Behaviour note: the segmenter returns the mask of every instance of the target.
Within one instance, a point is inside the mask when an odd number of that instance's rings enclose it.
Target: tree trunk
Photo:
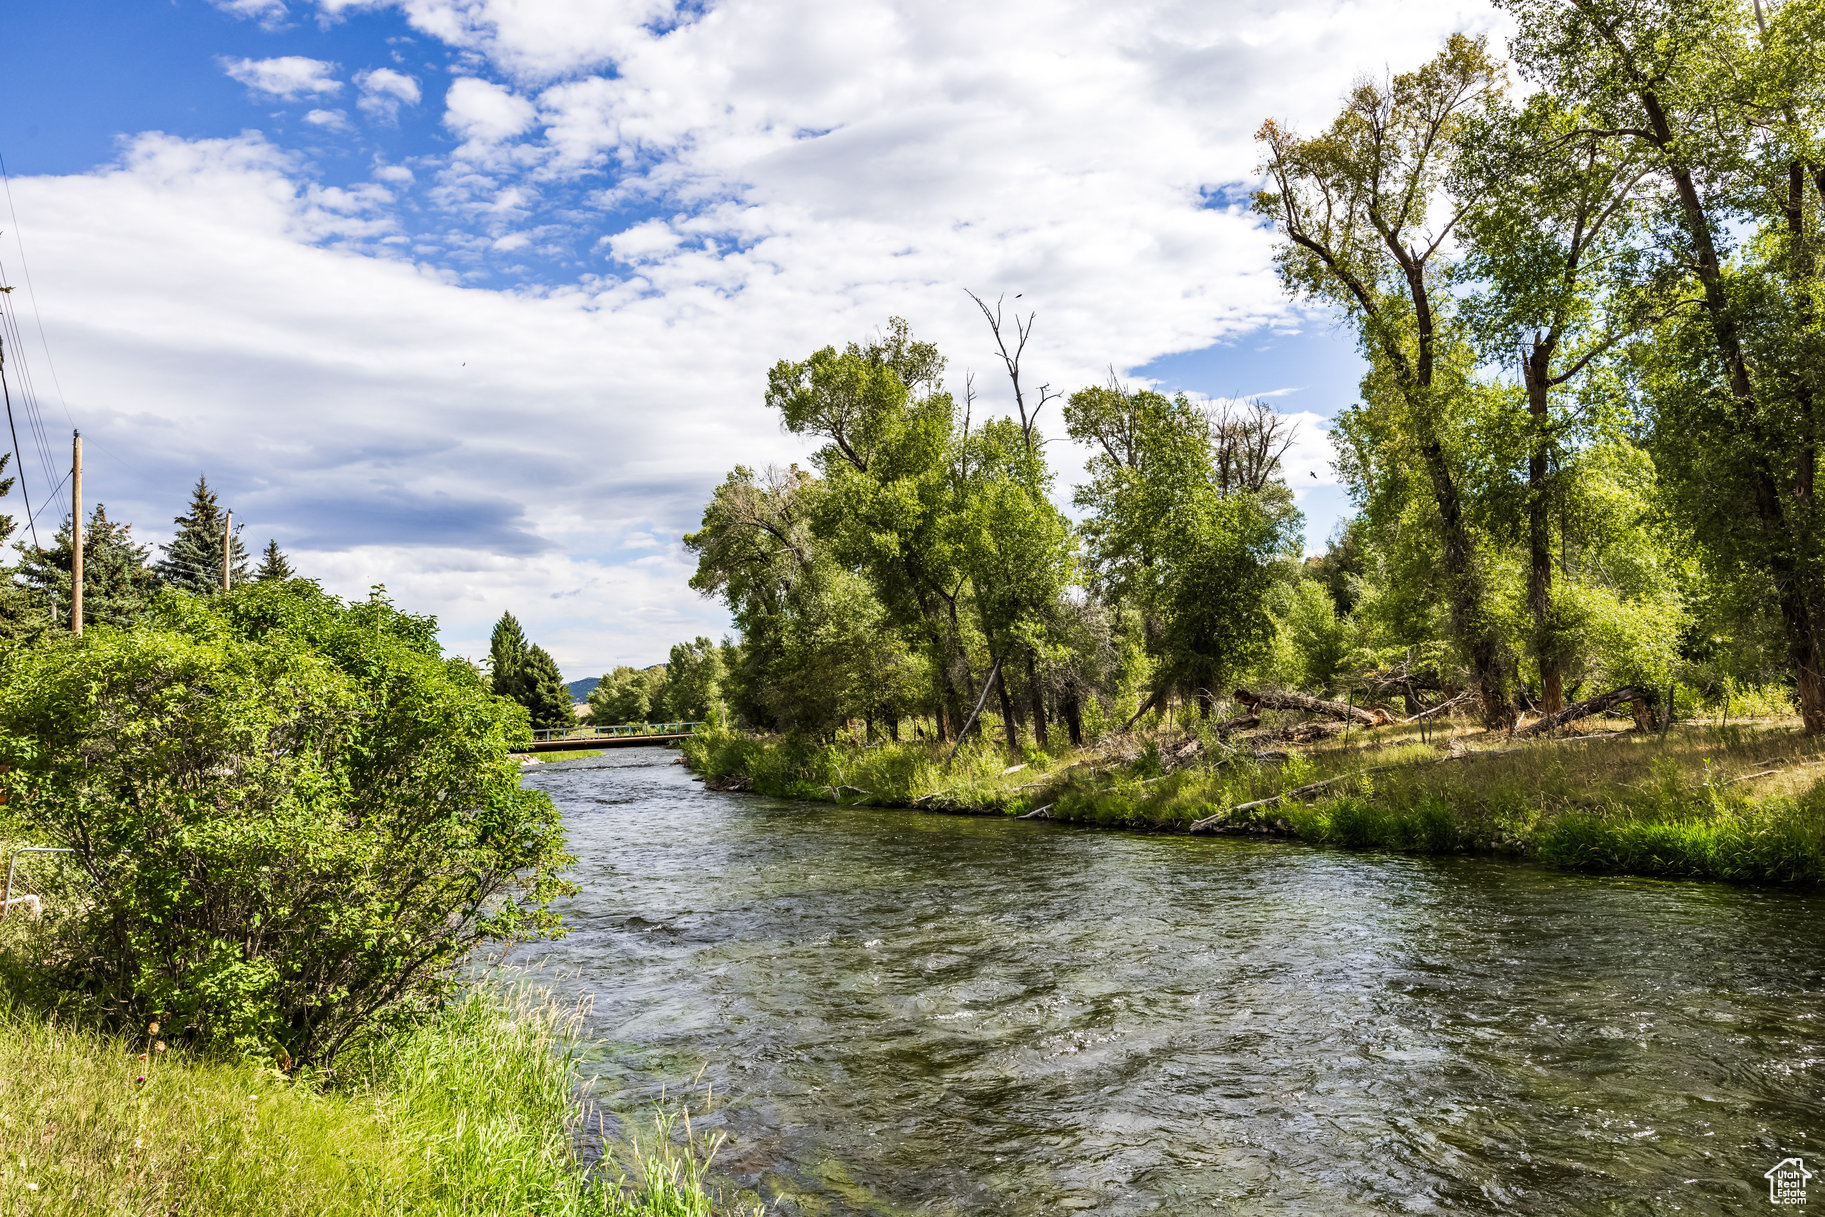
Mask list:
[[[1014,717],[1012,703],[1006,680],[1005,670],[999,670],[995,681],[1004,727],[1005,741],[1008,748],[1012,750],[1019,748],[1018,728]]]
[[[1295,694],[1267,692],[1255,693],[1239,688],[1234,694],[1237,701],[1254,709],[1262,708],[1306,711],[1372,727],[1386,721],[1386,716],[1347,704]]]
[[[1070,690],[1065,693],[1061,708],[1071,744],[1075,749],[1083,746],[1083,740],[1080,702],[1075,690]]]
[[[1554,715],[1564,708],[1557,642],[1551,633],[1552,581],[1553,577],[1547,480],[1551,436],[1548,411],[1552,346],[1537,340],[1524,366],[1532,440],[1529,455],[1529,496],[1528,511],[1530,564],[1527,598],[1534,624],[1536,661],[1540,672],[1546,712]]]
[[[887,729],[889,737],[892,741],[896,743],[900,742],[900,722],[898,714],[894,714],[889,716],[887,720]]]
[[[1515,733],[1518,737],[1545,733],[1565,724],[1587,716],[1605,711],[1625,701],[1638,701],[1651,697],[1651,693],[1629,686],[1568,706],[1557,714],[1549,715],[1521,726]]]
[[[1026,659],[1026,666],[1036,742],[1040,750],[1049,752],[1049,735],[1045,704],[1044,691],[1039,680],[1036,661],[1033,652],[1029,650]]]

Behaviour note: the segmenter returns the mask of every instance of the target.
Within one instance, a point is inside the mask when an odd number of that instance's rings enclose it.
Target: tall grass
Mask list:
[[[763,794],[1011,815],[1046,806],[1052,818],[1116,828],[1179,832],[1202,820],[1217,832],[1280,835],[1322,844],[1419,852],[1504,854],[1580,870],[1785,883],[1825,882],[1825,751],[1778,719],[1726,727],[1684,722],[1665,735],[1597,732],[1596,738],[1525,743],[1479,733],[1466,726],[1380,728],[1309,747],[1283,761],[1260,761],[1206,740],[1198,763],[1173,768],[1162,760],[1191,743],[1188,736],[1136,739],[1111,752],[1039,758],[1012,773],[1007,752],[972,740],[948,766],[942,748],[922,743],[859,748],[706,731],[686,744],[687,761],[708,777],[747,777]],[[1308,797],[1247,806],[1327,779],[1331,783]]]
[[[620,1179],[585,1170],[577,1155],[576,1060],[570,1049],[580,1011],[562,1009],[534,993],[477,989],[430,1024],[356,1058],[333,1086],[241,1062],[213,1061],[160,1050],[156,1032],[124,1038],[68,1025],[16,1006],[0,1013],[0,1211],[9,1214],[256,1214],[289,1217],[449,1214],[470,1217],[703,1217],[746,1210],[716,1207],[704,1177],[711,1146],[675,1143],[665,1117],[627,1149],[634,1178]]]

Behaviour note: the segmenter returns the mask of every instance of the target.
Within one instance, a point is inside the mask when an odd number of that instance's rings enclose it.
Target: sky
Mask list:
[[[683,0],[13,0],[0,66],[14,93],[0,112],[0,264],[18,327],[5,352],[21,418],[20,468],[42,533],[56,529],[72,426],[85,437],[85,494],[150,542],[163,542],[203,473],[257,549],[275,538],[301,571],[348,597],[381,583],[403,608],[437,615],[450,651],[481,657],[493,621],[510,609],[572,679],[662,660],[673,641],[729,631],[726,611],[687,588],[694,562],[680,540],[731,466],[805,461],[811,445],[783,432],[761,400],[772,363],[871,335],[896,314],[946,353],[952,389],[973,372],[981,410],[1005,413],[1012,399],[968,289],[1037,314],[1024,375],[1065,392],[1109,378],[1217,399],[1264,396],[1299,424],[1287,468],[1315,552],[1349,508],[1329,464],[1328,419],[1354,401],[1361,362],[1334,318],[1287,301],[1272,270],[1272,234],[1246,209],[1259,161],[1252,134],[1266,117],[1319,128],[1355,76],[1411,69],[1454,30],[1502,32],[1486,6],[1422,0],[1136,0],[1120,5],[1053,0]],[[1083,468],[1053,405],[1046,416],[1062,505]],[[24,519],[17,489],[0,507]]]

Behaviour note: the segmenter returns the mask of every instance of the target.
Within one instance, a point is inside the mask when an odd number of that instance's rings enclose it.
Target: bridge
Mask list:
[[[533,732],[532,752],[587,750],[620,747],[647,746],[683,740],[702,722],[672,722],[541,730]]]

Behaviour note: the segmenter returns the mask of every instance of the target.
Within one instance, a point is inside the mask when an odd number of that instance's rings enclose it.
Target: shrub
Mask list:
[[[46,970],[65,999],[86,1000],[122,1026],[158,1019],[191,1043],[327,1066],[354,1035],[433,1005],[453,984],[453,970],[476,943],[553,931],[549,901],[564,890],[562,823],[545,795],[523,789],[508,750],[527,736],[526,711],[490,694],[473,665],[440,657],[432,621],[397,612],[382,594],[347,606],[306,581],[256,584],[208,599],[167,593],[145,625],[123,631],[104,628],[10,655],[0,671],[0,754],[13,769],[3,780],[14,807],[49,843],[69,847],[92,888],[88,899],[60,909],[49,927]]]

